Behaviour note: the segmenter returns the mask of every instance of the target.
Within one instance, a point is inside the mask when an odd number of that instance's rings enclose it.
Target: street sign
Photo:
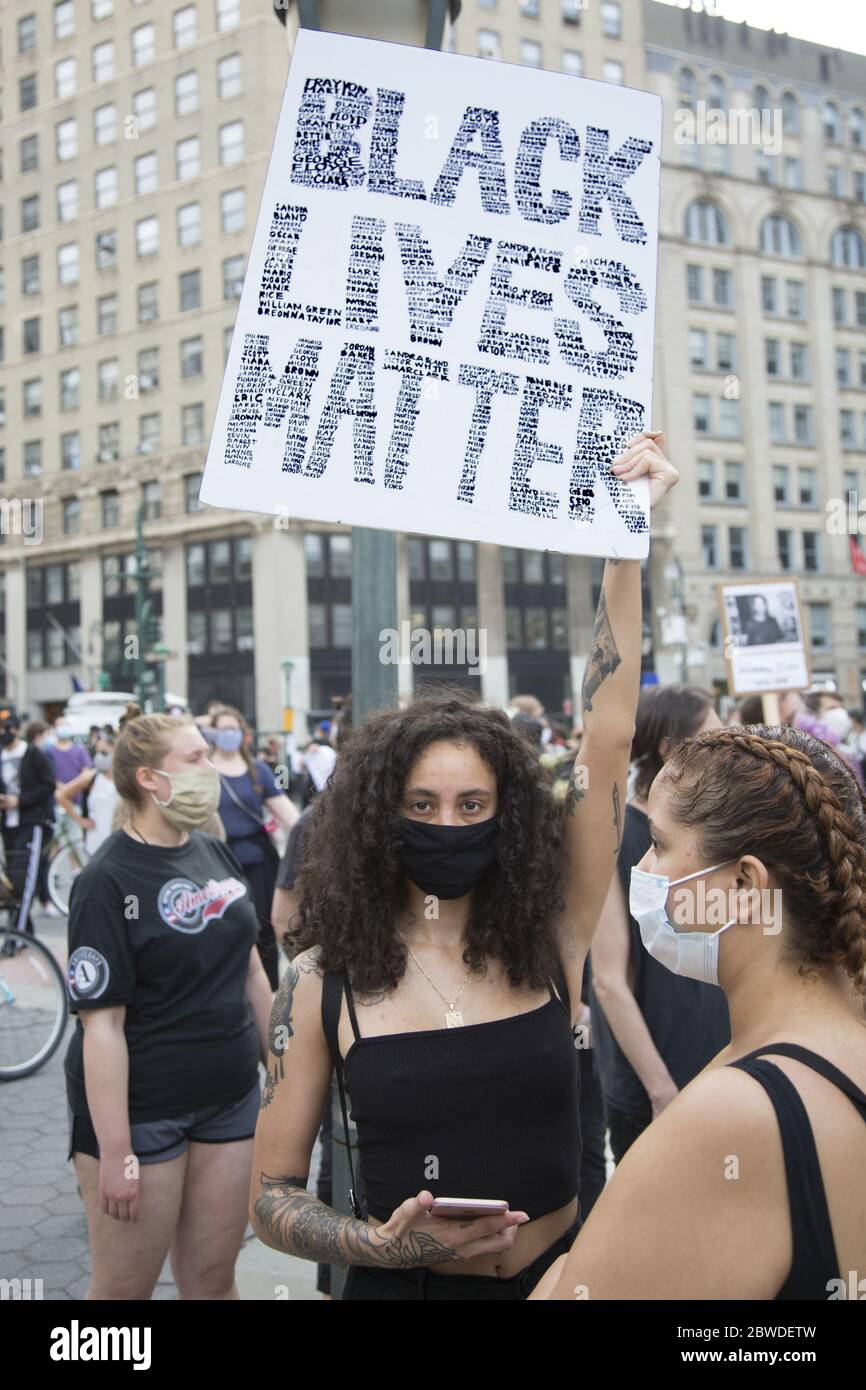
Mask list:
[[[650,426],[662,102],[648,93],[562,74],[304,29],[297,36],[209,449],[201,497],[213,506],[574,553],[643,557],[648,553],[647,486],[621,484],[607,467],[629,437]]]

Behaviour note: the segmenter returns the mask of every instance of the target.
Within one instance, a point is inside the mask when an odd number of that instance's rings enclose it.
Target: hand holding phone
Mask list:
[[[484,1216],[503,1215],[509,1210],[508,1201],[496,1199],[478,1199],[447,1197],[435,1197],[433,1203],[431,1214],[459,1220],[474,1220]]]

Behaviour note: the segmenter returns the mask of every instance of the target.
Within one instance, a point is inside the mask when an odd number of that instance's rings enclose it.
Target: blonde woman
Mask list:
[[[70,1151],[88,1220],[93,1270],[88,1299],[137,1300],[150,1298],[168,1253],[181,1299],[237,1299],[234,1269],[245,1226],[252,1143],[259,1106],[258,1060],[266,1053],[271,993],[255,947],[257,926],[248,883],[226,845],[196,829],[212,815],[219,798],[219,781],[204,740],[193,722],[165,715],[147,715],[127,721],[114,747],[113,779],[124,804],[124,825],[111,834],[75,882],[70,903],[68,982],[70,1009],[79,1019],[65,1059],[70,1126]]]

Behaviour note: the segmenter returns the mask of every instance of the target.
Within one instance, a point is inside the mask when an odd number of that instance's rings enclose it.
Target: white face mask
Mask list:
[[[671,887],[717,870],[725,865],[716,865],[672,881],[666,875],[652,874],[633,867],[631,871],[629,909],[632,916],[638,923],[643,944],[650,955],[675,974],[718,986],[719,939],[721,934],[736,922],[736,917],[714,932],[676,931],[667,917],[666,904]]]
[[[853,727],[852,722],[846,710],[839,705],[828,709],[820,716],[822,720],[843,743],[849,736]]]

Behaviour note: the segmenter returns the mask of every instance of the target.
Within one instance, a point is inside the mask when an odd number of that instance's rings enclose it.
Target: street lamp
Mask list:
[[[294,0],[300,27],[422,46],[438,50],[442,47],[446,17],[455,20],[461,9],[461,0]],[[293,0],[274,0],[274,10],[284,25]]]

